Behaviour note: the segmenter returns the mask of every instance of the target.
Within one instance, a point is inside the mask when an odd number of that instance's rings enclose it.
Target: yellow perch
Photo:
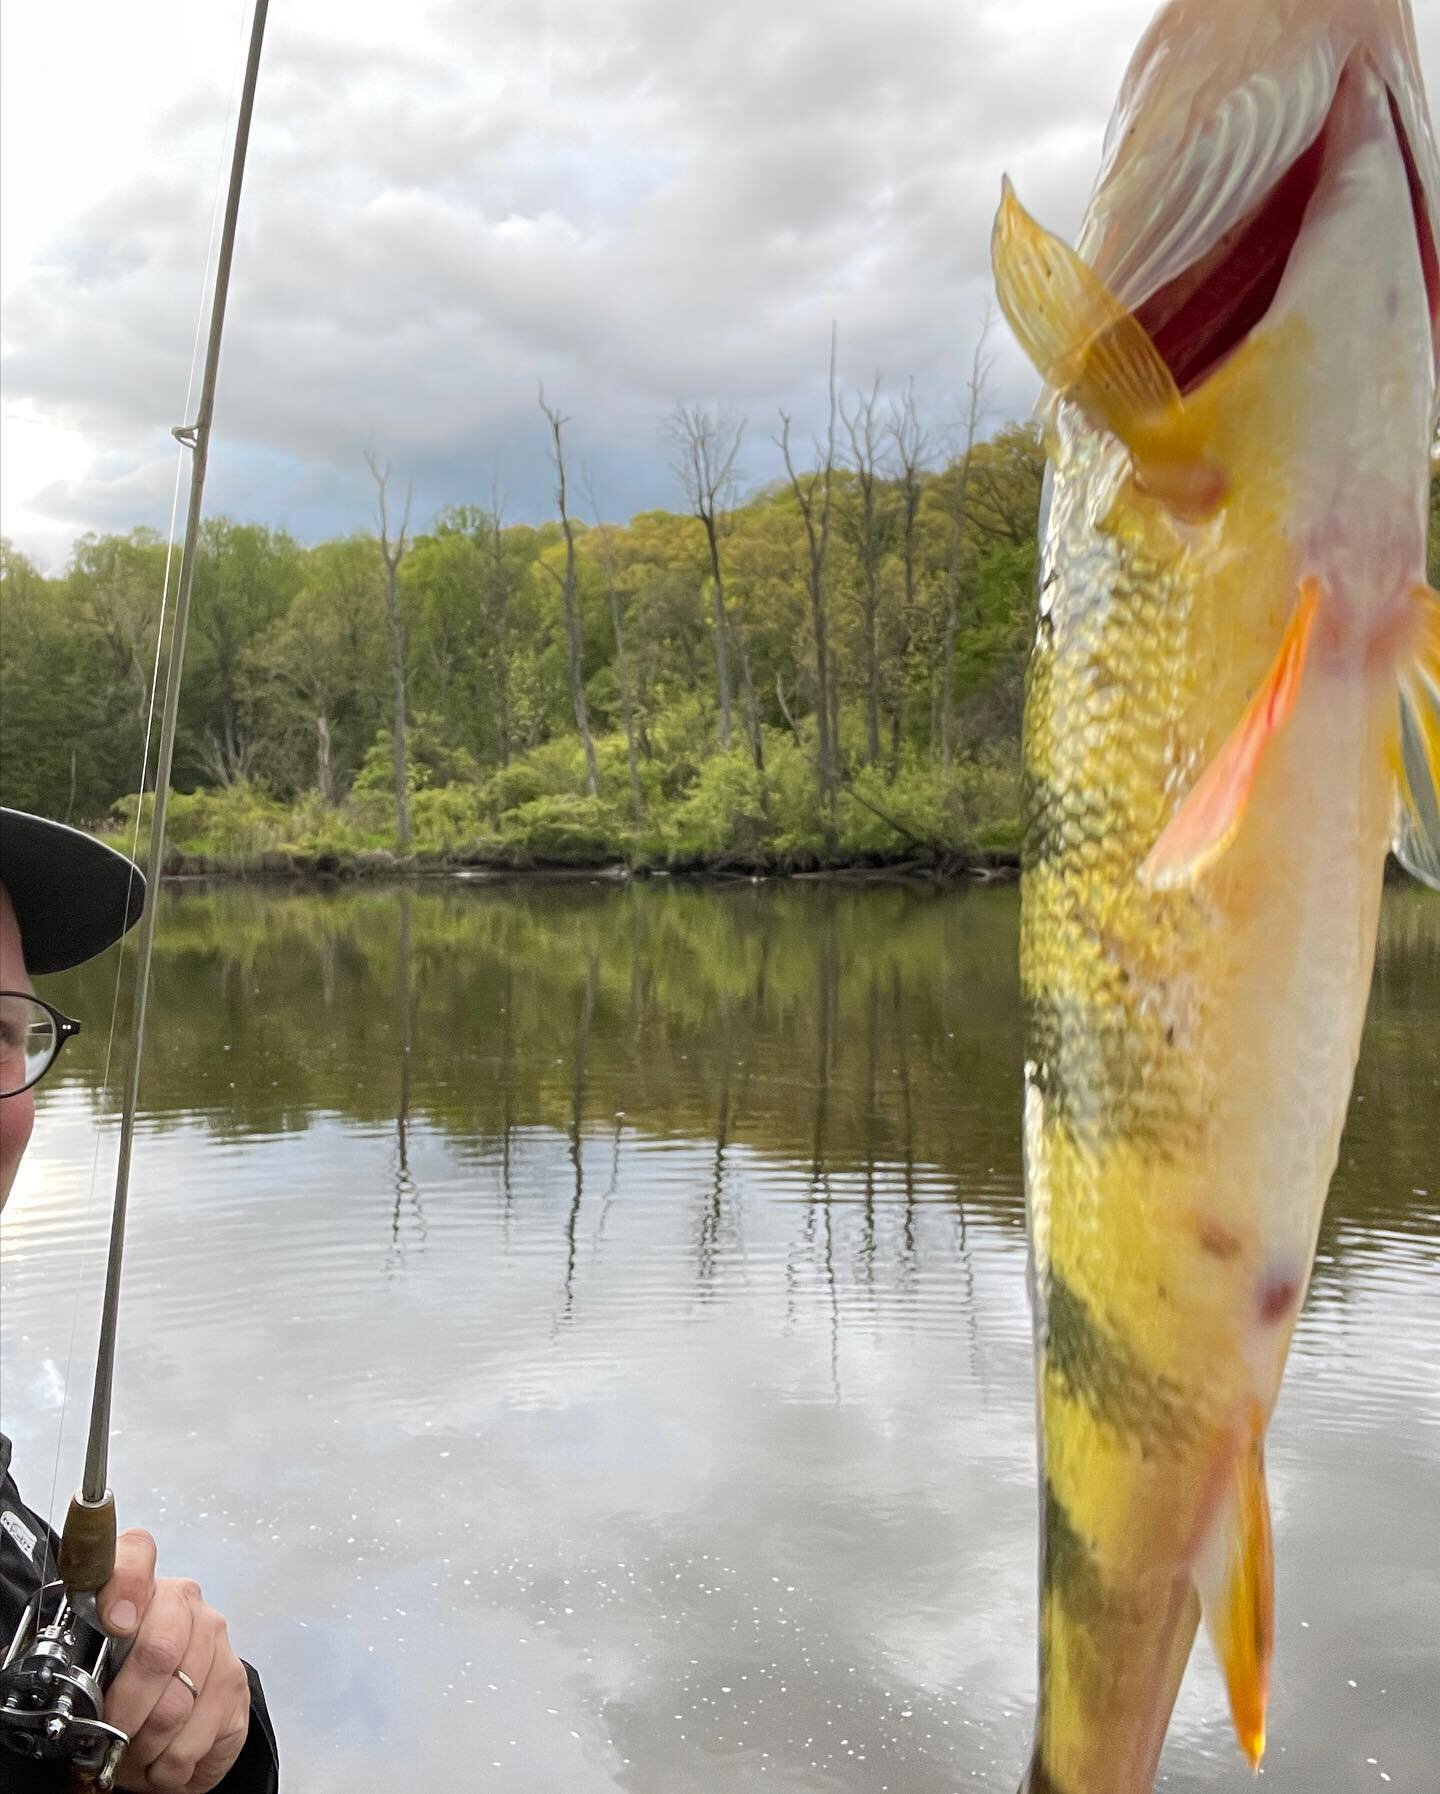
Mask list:
[[[1127,75],[1077,252],[1040,229],[1006,186],[993,246],[1004,314],[1046,380],[1051,476],[1025,730],[1028,803],[1021,972],[1030,1021],[1024,1114],[1043,1485],[1039,1706],[1027,1794],[1148,1794],[1201,1610],[1226,1678],[1236,1735],[1252,1766],[1261,1760],[1274,1625],[1264,1437],[1307,1282],[1349,1095],[1371,974],[1385,850],[1440,888],[1440,603],[1424,576],[1440,289],[1440,177],[1406,0],[1175,0],[1150,28]]]

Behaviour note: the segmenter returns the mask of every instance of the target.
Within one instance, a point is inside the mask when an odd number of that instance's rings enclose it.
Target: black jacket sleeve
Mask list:
[[[216,1794],[278,1794],[278,1751],[259,1676],[248,1662],[245,1666],[251,1697],[250,1725],[246,1742],[238,1758],[216,1790]]]
[[[53,1576],[54,1555],[59,1543],[52,1529],[23,1504],[10,1470],[10,1441],[0,1434],[0,1656],[9,1643],[34,1592],[45,1578]],[[253,1667],[245,1665],[251,1696],[250,1728],[240,1755],[216,1789],[216,1794],[278,1794],[278,1752],[261,1685]],[[0,1785],[7,1794],[49,1794],[69,1788],[67,1766],[35,1764],[0,1747]]]

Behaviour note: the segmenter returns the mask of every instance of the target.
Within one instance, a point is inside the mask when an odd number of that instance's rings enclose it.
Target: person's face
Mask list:
[[[34,1117],[34,1089],[0,1098],[0,1208],[7,1199],[32,1129]],[[8,894],[0,884],[0,990],[30,992],[32,988],[25,964],[20,932]]]

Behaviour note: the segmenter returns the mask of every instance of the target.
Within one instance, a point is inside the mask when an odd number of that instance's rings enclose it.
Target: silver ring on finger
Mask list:
[[[184,1670],[177,1669],[172,1672],[173,1677],[179,1681],[190,1693],[193,1699],[198,1700],[199,1689],[191,1677]]]

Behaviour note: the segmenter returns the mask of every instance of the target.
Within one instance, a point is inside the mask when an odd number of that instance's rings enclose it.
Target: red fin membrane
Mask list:
[[[1223,237],[1208,254],[1137,307],[1137,318],[1153,340],[1183,394],[1198,385],[1263,319],[1275,297],[1322,171],[1329,122],[1250,216]]]
[[[1258,206],[1196,263],[1145,299],[1136,309],[1136,318],[1157,348],[1183,395],[1198,386],[1263,319],[1276,295],[1322,173],[1329,142],[1331,112],[1318,134],[1277,182]],[[1411,193],[1418,244],[1432,319],[1440,323],[1440,256],[1420,173],[1393,93],[1389,105]]]

